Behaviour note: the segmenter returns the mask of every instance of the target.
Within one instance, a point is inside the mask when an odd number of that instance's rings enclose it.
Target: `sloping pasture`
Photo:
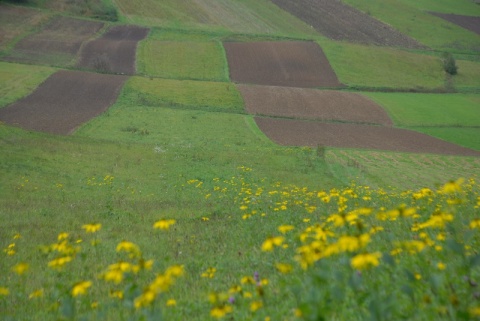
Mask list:
[[[0,62],[0,107],[3,107],[29,94],[40,84],[47,79],[50,75],[57,70],[49,67],[41,66],[25,65],[12,63]]]
[[[218,111],[240,113],[244,113],[243,102],[240,94],[233,83],[220,82],[196,81],[152,78],[132,77],[128,81],[121,95],[121,100],[127,104],[133,106],[143,105],[146,106],[164,106],[179,109],[195,109],[207,111]]]
[[[349,86],[361,88],[371,88],[379,90],[385,89],[402,90],[434,90],[443,89],[445,84],[445,75],[441,59],[437,57],[412,53],[397,49],[367,46],[321,40],[319,42],[332,67],[339,78],[339,81]]]
[[[2,2],[0,5],[0,51],[7,49],[10,43],[23,35],[32,31],[43,23],[44,23],[51,17],[50,13],[34,9],[23,7],[13,6]]]
[[[138,60],[137,65],[139,73],[151,76],[156,76],[165,78],[228,81],[227,62],[226,62],[224,50],[220,41],[211,39],[208,35],[199,36],[177,33],[169,34],[160,29],[154,29],[147,39],[139,44],[137,55]]]
[[[422,0],[418,1],[406,0],[365,1],[345,0],[346,3],[364,12],[369,14],[386,23],[403,33],[432,48],[444,50],[478,52],[480,49],[480,38],[476,34],[461,27],[429,14],[427,11],[434,11],[438,12],[480,16],[480,11],[479,6],[472,1],[463,0],[459,1],[442,1]]]
[[[188,0],[179,2],[175,0],[158,1],[152,0],[135,1],[127,0],[116,0],[115,2],[122,14],[128,22],[153,26],[171,27],[181,29],[226,30],[241,33],[268,34],[311,35],[317,33],[306,24],[285,12],[266,0],[250,0],[242,1],[228,0],[224,1],[210,0]]]
[[[59,16],[54,18],[38,32],[30,35],[17,42],[15,46],[4,59],[9,61],[44,64],[49,64],[57,66],[65,66],[70,65],[76,56],[83,42],[92,37],[103,27],[104,23]]]

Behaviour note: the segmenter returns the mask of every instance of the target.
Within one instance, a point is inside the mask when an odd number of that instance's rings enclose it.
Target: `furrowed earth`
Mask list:
[[[388,115],[382,107],[368,98],[356,93],[345,92],[330,90],[321,90],[301,88],[264,86],[241,85],[237,85],[245,103],[246,109],[250,114],[303,119],[320,120],[376,124],[387,126],[392,126],[392,121]]]
[[[136,73],[135,66],[135,60],[137,44],[147,36],[149,29],[135,26],[117,26],[111,28],[100,38],[87,43],[82,49],[79,62],[76,67],[105,72],[132,75]]]
[[[11,125],[18,126],[24,129],[64,135],[72,133],[78,126],[105,111],[110,105],[114,103],[127,77],[126,76],[108,75],[87,72],[73,71],[59,71],[51,76],[30,95],[0,110],[0,120]]]
[[[49,64],[60,66],[66,66],[75,58],[82,44],[97,33],[104,25],[104,22],[99,22],[83,20],[66,17],[55,17],[39,32],[33,34],[19,41],[15,46],[13,52],[2,59],[9,61],[32,63]]]
[[[224,45],[226,52],[230,72],[230,76],[233,81],[238,83],[293,87],[341,87],[342,85],[338,80],[326,57],[320,47],[315,42],[289,41],[281,42],[225,42]]]
[[[354,8],[339,1],[319,0],[300,0],[296,1],[284,0],[272,0],[276,5],[309,24],[320,33],[334,40],[345,40],[358,43],[400,47],[416,49],[425,49],[426,47],[415,40],[401,33],[390,26]]]

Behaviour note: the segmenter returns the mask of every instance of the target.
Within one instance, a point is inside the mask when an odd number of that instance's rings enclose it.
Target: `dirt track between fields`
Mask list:
[[[338,80],[326,57],[320,47],[315,42],[291,41],[281,41],[275,42],[225,42],[224,45],[226,52],[230,72],[230,76],[233,81],[238,83],[293,87],[338,87],[343,86]]]
[[[77,67],[103,72],[120,74],[133,75],[136,71],[135,64],[137,43],[148,35],[149,29],[147,28],[132,26],[116,26],[107,31],[103,36],[86,44],[82,49]]]
[[[24,38],[16,44],[11,54],[3,59],[9,61],[35,63],[55,63],[61,65],[66,64],[75,58],[83,42],[94,36],[103,26],[104,22],[97,22],[64,17],[56,17],[51,21],[40,31]]]
[[[49,133],[66,135],[72,133],[77,127],[104,112],[108,107],[114,103],[124,83],[128,77],[124,76],[108,75],[76,71],[59,71],[51,76],[30,95],[6,107],[0,109],[0,121],[29,130],[40,131]]]
[[[427,48],[415,40],[401,33],[390,26],[356,9],[337,0],[272,0],[272,2],[281,8],[307,23],[320,33],[334,40],[346,40],[351,42],[418,49]]]
[[[255,120],[260,129],[273,141],[281,145],[292,146],[321,146],[345,148],[357,148],[386,150],[402,152],[427,153],[451,155],[474,156],[480,156],[480,152],[466,148],[423,134],[409,130],[379,126],[375,126],[352,124],[343,124],[325,123],[314,121],[291,120],[255,117]]]
[[[330,90],[321,90],[301,88],[264,86],[241,85],[237,85],[244,101],[247,112],[257,115],[261,115],[301,119],[322,120],[374,124],[389,126],[393,125],[392,121],[383,108],[368,98],[359,94],[354,93]]]
[[[441,18],[459,26],[463,28],[478,34],[480,34],[480,17],[450,14],[437,13],[433,12],[428,12],[431,14]]]

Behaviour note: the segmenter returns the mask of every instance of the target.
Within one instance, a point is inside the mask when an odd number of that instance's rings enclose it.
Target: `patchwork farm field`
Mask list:
[[[480,283],[480,66],[479,35],[431,13],[479,18],[479,6],[468,0],[327,1],[211,0],[162,1],[146,0],[79,1],[29,0],[27,5],[5,0],[0,3],[0,151],[0,315],[7,320],[201,320],[477,320],[480,314],[476,283]],[[449,52],[457,68],[457,74],[448,74],[446,60]]]

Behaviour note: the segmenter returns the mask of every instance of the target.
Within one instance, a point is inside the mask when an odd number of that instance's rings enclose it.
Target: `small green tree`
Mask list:
[[[445,53],[443,62],[444,64],[444,69],[448,74],[452,75],[456,75],[457,73],[457,68],[455,60],[452,54],[450,53]]]

